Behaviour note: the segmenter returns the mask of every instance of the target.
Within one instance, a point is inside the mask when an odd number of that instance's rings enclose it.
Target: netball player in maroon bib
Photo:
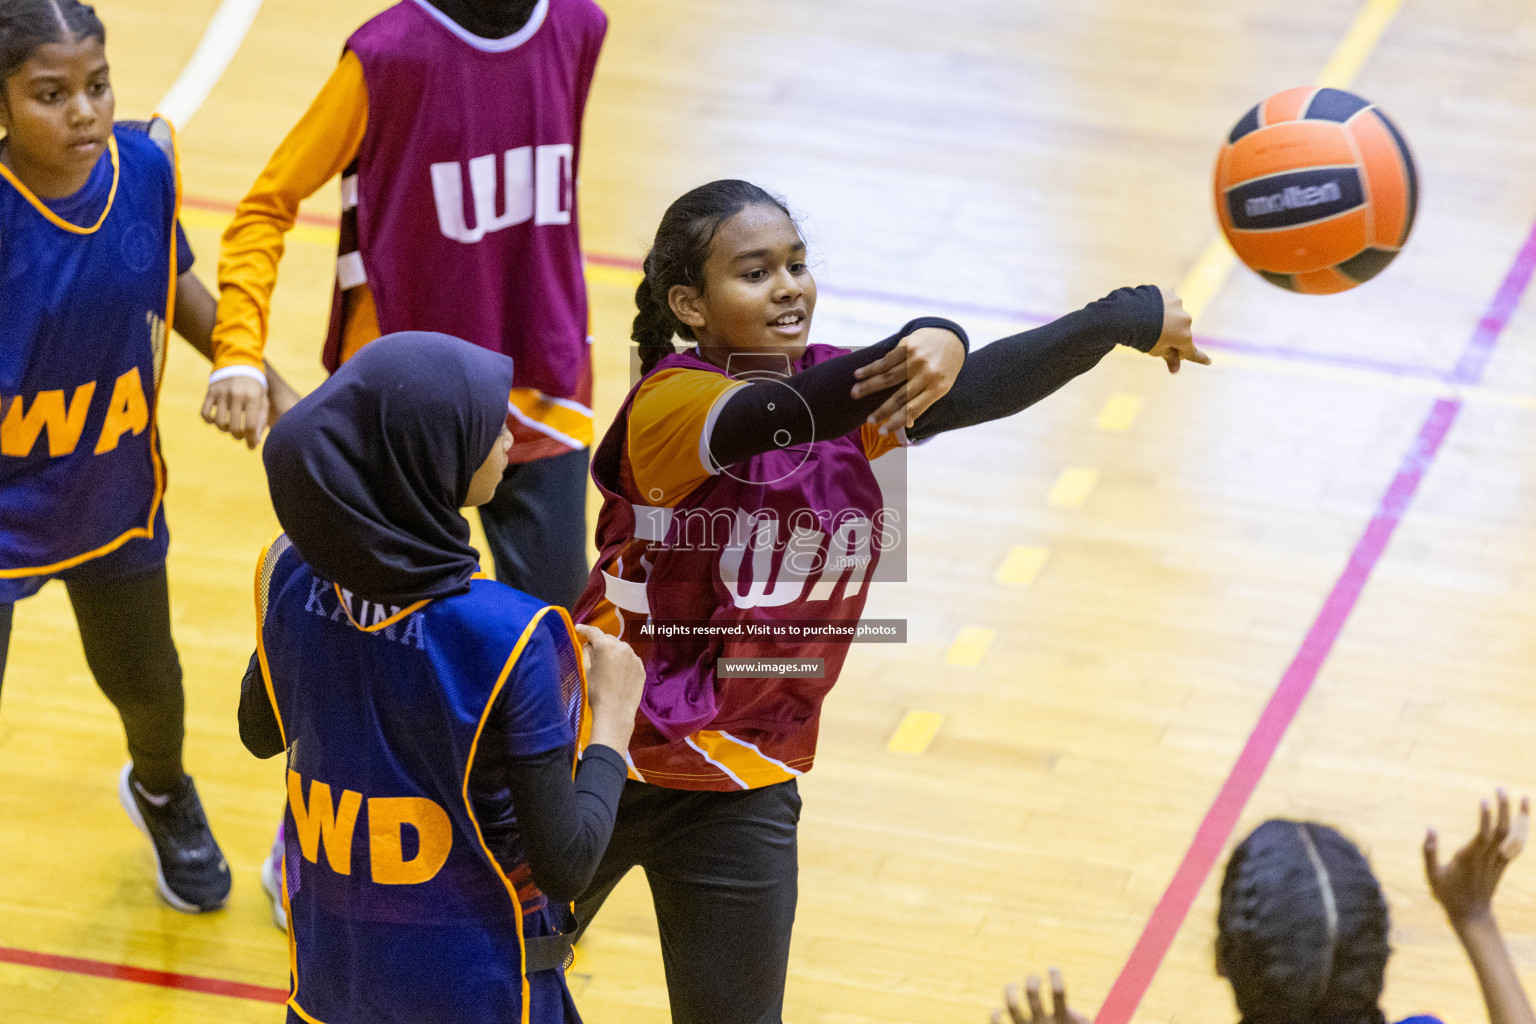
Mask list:
[[[583,112],[608,22],[591,0],[404,0],[376,15],[353,34],[334,73],[241,203],[222,243],[215,368],[208,397],[220,425],[253,436],[260,428],[246,407],[257,408],[270,302],[285,232],[293,226],[300,203],[340,173],[343,213],[332,314],[322,360],[331,372],[380,333],[434,330],[513,357],[516,369],[508,420],[516,441],[507,475],[493,500],[480,509],[498,579],[557,605],[571,606],[586,581],[585,476],[593,432],[587,302],[579,241],[577,182]]]
[[[1188,314],[1153,286],[1121,290],[1047,326],[993,343],[967,356],[964,331],[944,319],[916,319],[887,340],[855,353],[807,342],[817,294],[800,234],[780,200],[744,181],[718,181],[689,192],[667,210],[645,265],[633,335],[640,348],[642,375],[595,454],[592,474],[605,498],[596,536],[601,555],[577,609],[577,618],[625,638],[646,662],[646,687],[628,755],[629,774],[611,844],[576,912],[583,926],[633,865],[645,868],[658,915],[673,1019],[678,1024],[769,1024],[779,1021],[797,889],[798,778],[813,766],[821,703],[839,674],[850,640],[846,635],[764,639],[764,632],[817,623],[844,629],[859,621],[887,539],[886,504],[870,463],[899,445],[1018,412],[1089,369],[1120,342],[1164,358],[1173,370],[1184,360],[1207,361],[1192,344]],[[723,658],[819,661],[819,675],[729,678],[718,668]],[[691,351],[675,352],[674,335],[697,343]]]
[[[515,359],[507,421],[516,441],[496,495],[478,510],[500,581],[557,606],[572,607],[587,578],[586,475],[593,432],[591,359],[576,197],[582,119],[607,20],[591,0],[404,0],[367,21],[348,41],[336,70],[242,201],[223,240],[215,360],[205,415],[253,444],[261,432],[262,356],[284,233],[294,225],[300,203],[340,173],[343,211],[332,312],[322,360],[332,372],[381,334],[428,330],[448,334]],[[279,924],[284,914],[275,892],[276,845],[263,870]]]

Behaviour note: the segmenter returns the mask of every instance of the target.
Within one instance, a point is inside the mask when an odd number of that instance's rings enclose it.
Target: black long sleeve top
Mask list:
[[[434,6],[471,34],[487,39],[501,39],[514,34],[525,26],[537,5],[537,0],[427,0]]]
[[[1038,402],[1093,367],[1119,343],[1150,352],[1162,332],[1164,309],[1160,291],[1153,285],[1118,289],[1084,308],[1035,329],[994,341],[969,355],[950,391],[922,414],[908,431],[909,440],[919,441],[944,432],[1010,416]]]
[[[968,356],[951,390],[920,416],[906,434],[913,441],[1016,413],[1043,399],[1094,366],[1119,343],[1149,352],[1161,334],[1164,311],[1160,291],[1153,285],[1118,289],[1084,308],[1038,328],[992,342]],[[903,338],[922,327],[936,327],[953,331],[969,347],[962,327],[942,318],[919,318],[875,345],[830,360],[778,381],[746,385],[733,391],[720,409],[710,436],[710,453],[717,466],[726,466],[782,447],[842,436],[854,431],[896,390],[895,386],[854,401],[850,396],[857,369],[889,353]],[[802,402],[781,402],[784,385],[796,391]]]

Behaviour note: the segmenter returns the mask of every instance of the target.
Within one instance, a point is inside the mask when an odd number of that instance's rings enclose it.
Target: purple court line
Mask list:
[[[1240,341],[1197,335],[1195,341],[1199,348],[1270,358],[1284,361],[1313,363],[1398,377],[1407,377],[1450,382],[1451,374],[1443,370],[1369,357],[1309,350],[1288,346]]]
[[[1239,818],[1342,631],[1370,577],[1462,409],[1461,399],[1437,398],[1337,581],[1264,709],[1097,1016],[1094,1024],[1127,1024],[1148,989],[1208,874],[1217,862]],[[1471,386],[1480,382],[1497,343],[1536,272],[1536,228],[1535,224],[1446,381]]]
[[[1220,338],[1197,336],[1197,344],[1219,351],[1227,351],[1288,361],[1345,367],[1394,376],[1441,380],[1451,379],[1444,371],[1408,364],[1311,350],[1290,346],[1263,344]],[[1043,324],[1056,318],[1029,310],[947,299],[940,300],[900,293],[824,284],[819,288],[827,294],[858,300],[874,301],[921,311],[979,316],[1025,324]],[[588,252],[585,257],[590,264],[635,272],[643,270],[641,261],[632,257],[611,254]],[[225,201],[194,195],[183,195],[183,206],[232,215],[235,206]],[[312,226],[335,229],[339,224],[338,218],[329,215],[300,213],[297,221]]]
[[[1393,376],[1448,381],[1448,374],[1441,370],[1368,357],[1346,355],[1282,345],[1256,343],[1198,335],[1195,342],[1201,347],[1287,361],[1314,363],[1361,370]],[[820,290],[828,294],[852,299],[874,301],[921,310],[973,315],[1028,324],[1042,324],[1057,318],[1033,311],[951,300],[937,300],[924,297],[857,288],[846,288],[834,285],[821,285]],[[603,261],[604,265],[619,265],[610,258]]]
[[[818,282],[818,289],[826,293],[857,300],[872,301],[923,309],[941,309],[945,311],[1027,323],[1042,324],[1056,318],[1031,311],[949,299],[935,300],[919,296],[859,288],[850,288],[829,284],[823,285]]]

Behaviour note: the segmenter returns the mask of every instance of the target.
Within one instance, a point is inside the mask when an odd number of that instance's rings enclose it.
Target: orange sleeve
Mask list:
[[[879,434],[877,425],[865,423],[860,426],[860,438],[862,447],[867,457],[871,462],[896,449],[911,446],[906,440],[904,430],[899,430],[883,435]]]
[[[219,288],[218,318],[213,333],[214,369],[235,365],[262,367],[271,298],[284,248],[284,236],[294,225],[300,204],[355,159],[367,126],[368,107],[366,85],[360,60],[348,50],[304,116],[288,134],[238,208],[222,239],[218,276]]]
[[[725,395],[746,383],[709,371],[680,367],[661,371],[642,384],[631,406],[626,439],[629,462],[633,478],[644,502],[657,507],[673,507],[719,471],[708,455],[709,433]]]

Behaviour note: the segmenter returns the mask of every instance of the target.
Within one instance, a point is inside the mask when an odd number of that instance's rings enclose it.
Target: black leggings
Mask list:
[[[149,793],[167,793],[179,786],[183,772],[182,758],[185,704],[181,668],[171,634],[167,575],[163,566],[147,573],[123,579],[65,582],[76,618],[87,662],[100,688],[122,717],[135,778]],[[0,683],[3,679],[14,605],[0,603]]]
[[[584,930],[614,887],[634,865],[645,869],[657,916],[673,1024],[777,1024],[781,1022],[787,962],[798,891],[797,831],[801,802],[795,781],[739,792],[683,791],[630,781],[625,784],[612,837],[591,884],[575,906],[579,929]]]

